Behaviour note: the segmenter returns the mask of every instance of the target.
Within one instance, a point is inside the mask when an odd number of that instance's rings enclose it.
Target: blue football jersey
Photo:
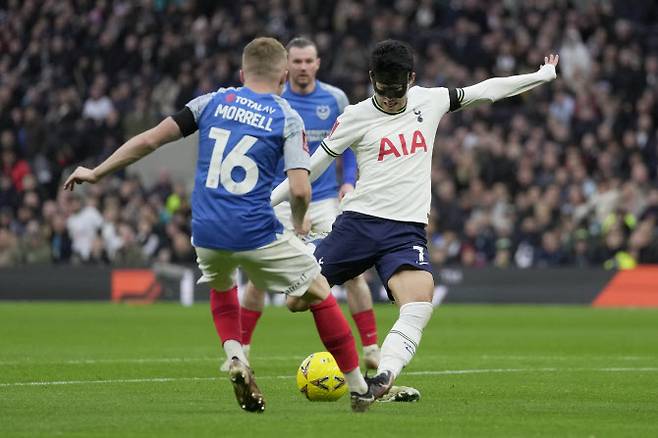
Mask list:
[[[310,94],[302,95],[293,92],[287,83],[282,95],[299,114],[303,118],[311,154],[315,151],[325,137],[328,136],[337,118],[348,104],[348,100],[344,92],[337,88],[317,80],[316,87]],[[328,168],[317,180],[312,183],[312,201],[318,201],[329,198],[336,198],[338,189],[335,161]],[[355,184],[356,161],[350,149],[344,152],[343,181]],[[282,182],[286,177],[283,163],[279,163],[277,174],[274,182],[275,186]]]
[[[241,251],[254,249],[270,243],[276,239],[276,235],[283,232],[283,227],[276,217],[270,205],[270,196],[278,164],[283,159],[285,169],[298,168],[309,168],[309,156],[302,119],[283,98],[272,94],[259,94],[245,87],[223,89],[196,98],[186,105],[193,113],[199,132],[198,155],[194,189],[192,195],[192,241],[195,246],[207,248]]]

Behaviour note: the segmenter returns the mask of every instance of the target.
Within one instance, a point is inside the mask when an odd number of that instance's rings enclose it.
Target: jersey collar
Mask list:
[[[383,109],[378,103],[374,95],[370,98],[375,108],[381,112],[382,112],[388,115],[395,115],[403,113],[406,110],[408,102],[408,98],[407,100],[407,104],[399,110],[395,112],[389,112]]]

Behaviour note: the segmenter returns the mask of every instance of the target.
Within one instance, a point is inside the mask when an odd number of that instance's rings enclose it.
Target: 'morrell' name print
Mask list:
[[[420,130],[414,130],[410,143],[407,142],[407,138],[405,138],[404,134],[399,134],[398,137],[393,140],[385,137],[380,140],[380,146],[378,158],[378,161],[382,161],[389,155],[399,158],[402,156],[412,155],[421,149],[425,152],[427,152],[427,146],[425,138]]]

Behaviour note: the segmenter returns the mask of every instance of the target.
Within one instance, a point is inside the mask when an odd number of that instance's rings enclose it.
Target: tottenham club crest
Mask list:
[[[316,115],[322,120],[326,120],[329,116],[331,111],[329,106],[327,105],[320,105],[316,107]]]
[[[420,110],[416,108],[414,108],[413,113],[417,116],[417,120],[420,124],[421,123],[423,122],[423,118]]]

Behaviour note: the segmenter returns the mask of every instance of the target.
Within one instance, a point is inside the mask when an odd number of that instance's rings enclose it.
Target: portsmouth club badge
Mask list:
[[[322,120],[326,120],[329,116],[331,111],[329,106],[327,105],[318,105],[316,108],[316,115]]]

